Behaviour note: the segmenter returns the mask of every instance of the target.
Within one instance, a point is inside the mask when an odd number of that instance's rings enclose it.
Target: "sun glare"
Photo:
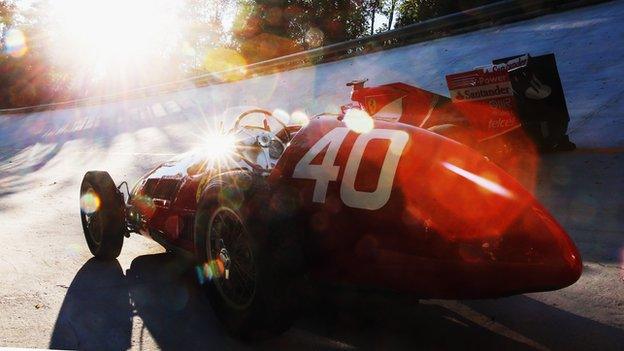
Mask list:
[[[168,50],[172,49],[172,45],[179,39],[178,2],[170,2],[159,0],[137,0],[131,1],[111,0],[107,1],[57,0],[52,3],[56,27],[52,29],[57,37],[54,45],[61,60],[82,66],[84,70],[98,71],[103,74],[112,73],[113,70],[130,66],[138,67],[151,63]]]
[[[344,117],[344,121],[347,127],[353,131],[357,133],[362,134],[370,132],[374,127],[374,121],[366,111],[358,109],[350,109],[346,111]]]
[[[203,151],[206,156],[211,159],[220,159],[228,156],[234,151],[236,140],[234,136],[229,134],[224,134],[212,133],[206,137],[206,139],[203,145]]]

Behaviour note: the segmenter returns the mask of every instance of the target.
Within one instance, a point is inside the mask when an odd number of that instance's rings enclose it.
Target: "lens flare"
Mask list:
[[[320,29],[313,27],[306,32],[305,37],[305,41],[308,45],[311,48],[315,48],[323,45],[324,39],[324,33]]]
[[[80,205],[82,212],[86,214],[90,214],[96,212],[100,207],[101,201],[98,195],[93,191],[88,191],[80,197]]]
[[[353,131],[360,134],[368,133],[373,129],[374,125],[374,121],[366,111],[358,109],[348,109],[344,116],[344,121],[347,127]]]
[[[513,194],[507,189],[495,182],[473,173],[456,166],[448,162],[443,162],[443,166],[449,170],[469,180],[483,188],[491,192],[507,198],[514,198]]]
[[[274,109],[272,112],[273,116],[277,118],[279,120],[284,123],[288,123],[289,122],[291,118],[287,111],[277,108],[279,109]]]
[[[27,52],[28,48],[26,44],[26,38],[22,31],[16,29],[12,29],[7,32],[5,39],[5,53],[15,58],[18,58],[22,56]]]
[[[291,114],[289,123],[292,125],[299,125],[303,127],[305,127],[309,122],[309,118],[305,112],[298,110],[296,110]]]
[[[286,55],[297,53],[304,50],[301,45],[289,38],[280,36],[270,33],[263,32],[248,38],[240,44],[240,51],[249,63],[263,61]]]
[[[208,50],[205,54],[203,68],[207,71],[213,73],[222,72],[219,78],[224,81],[235,81],[244,78],[247,72],[244,67],[247,63],[244,57],[234,50],[225,48],[214,48]]]
[[[220,260],[210,260],[212,261],[206,262],[202,265],[196,265],[195,269],[198,281],[201,285],[214,279],[223,276],[225,271],[225,267]]]
[[[137,217],[143,216],[148,219],[152,218],[152,217],[155,212],[156,208],[152,198],[143,194],[136,194],[131,199],[132,205],[136,206],[138,213],[134,212]]]
[[[72,243],[74,244],[70,244],[65,247],[65,253],[71,257],[80,257],[86,254],[85,250],[83,245],[78,245],[80,244]]]

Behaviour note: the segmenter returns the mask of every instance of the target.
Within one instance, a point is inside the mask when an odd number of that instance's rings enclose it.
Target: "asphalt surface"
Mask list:
[[[144,99],[92,107],[36,113],[25,116],[0,116],[0,342],[0,346],[100,349],[240,349],[249,348],[280,349],[414,349],[621,349],[624,344],[624,210],[624,129],[622,99],[624,95],[624,49],[619,45],[624,37],[624,2],[618,1],[523,22],[286,73]],[[480,301],[415,301],[408,296],[349,291],[319,287],[310,292],[306,309],[294,328],[281,337],[258,344],[242,344],[223,334],[187,263],[145,238],[135,236],[125,241],[121,256],[112,264],[92,260],[84,241],[79,220],[78,191],[83,172],[92,169],[108,170],[116,181],[133,180],[158,163],[201,143],[203,130],[214,124],[211,116],[236,105],[258,105],[290,112],[299,109],[311,114],[334,109],[349,99],[344,82],[367,75],[375,84],[401,80],[446,94],[443,75],[486,63],[491,59],[526,51],[536,54],[555,51],[571,116],[570,135],[580,148],[573,152],[542,155],[535,194],[564,226],[578,246],[584,259],[584,272],[578,283],[559,291]]]

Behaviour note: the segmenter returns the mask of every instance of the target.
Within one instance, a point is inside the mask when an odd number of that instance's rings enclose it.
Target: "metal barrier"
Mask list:
[[[261,75],[290,70],[320,63],[330,62],[378,51],[491,27],[594,4],[611,1],[612,0],[504,0],[495,3],[424,21],[389,31],[296,53],[224,71],[205,74],[185,79],[148,86],[118,93],[26,107],[7,109],[0,109],[0,114],[23,113],[78,106],[93,105],[134,98],[147,97],[187,89],[190,82],[196,87],[219,84],[225,81],[222,77],[236,73],[241,75],[241,80]]]

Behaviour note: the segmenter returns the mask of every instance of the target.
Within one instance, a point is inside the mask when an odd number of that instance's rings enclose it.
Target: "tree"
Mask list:
[[[6,33],[12,24],[13,22],[13,18],[15,10],[15,5],[13,1],[1,0],[0,3],[0,48],[4,53],[4,41]]]
[[[183,30],[185,45],[189,46],[183,49],[188,55],[190,59],[182,62],[185,70],[191,72],[202,69],[207,51],[216,48],[230,48],[232,44],[231,36],[226,29],[223,19],[228,11],[232,11],[236,4],[236,0],[218,0],[214,1],[198,0],[186,0],[180,17],[185,18],[186,28]]]
[[[102,65],[98,74],[98,64],[108,51],[114,52],[116,42],[103,40],[95,49],[72,46],[74,37],[64,34],[64,16],[55,16],[56,2],[49,0],[32,0],[25,6],[16,6],[17,0],[0,0],[0,101],[1,107],[16,107],[118,92],[163,81],[210,72],[233,71],[233,76],[220,78],[225,80],[242,78],[245,72],[233,68],[247,64],[286,55],[304,50],[357,38],[379,30],[375,25],[380,15],[390,15],[382,30],[392,26],[394,8],[400,0],[183,0],[175,10],[179,14],[183,24],[177,41],[170,45],[145,46],[145,51],[151,59],[147,65],[145,57],[112,56],[114,60]],[[10,31],[22,33],[24,40],[23,50],[6,50],[6,37]],[[109,22],[111,33],[115,34],[115,20]],[[80,27],[69,32],[80,34]]]
[[[303,0],[258,0],[245,2],[240,5],[233,36],[235,45],[241,49],[241,53],[252,62],[264,60],[323,45],[340,42],[359,37],[367,33],[368,27],[367,15],[371,13],[366,1],[350,0],[321,0],[317,1]]]
[[[400,27],[438,17],[484,5],[489,3],[496,2],[496,0],[465,0],[461,1],[443,0],[404,0],[399,7],[398,16],[396,26]]]
[[[375,25],[376,15],[381,11],[385,2],[386,1],[380,0],[368,0],[364,2],[364,5],[367,10],[368,14],[370,18],[370,35],[374,35]]]
[[[385,13],[388,19],[387,26],[387,30],[391,30],[394,18],[397,2],[397,0],[391,0],[387,1],[387,7],[389,7],[389,9],[387,9]]]

